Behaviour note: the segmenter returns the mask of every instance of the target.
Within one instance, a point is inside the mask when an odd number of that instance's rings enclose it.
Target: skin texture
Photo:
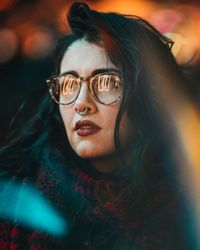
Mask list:
[[[107,105],[102,104],[93,99],[93,98],[88,87],[88,83],[84,82],[81,88],[80,94],[75,102],[67,106],[65,105],[60,105],[60,111],[69,141],[73,149],[79,157],[89,160],[96,169],[101,172],[111,172],[119,167],[119,162],[118,157],[116,157],[114,141],[114,131],[116,118],[120,105],[120,101],[113,104]],[[60,74],[71,70],[76,71],[79,76],[86,77],[90,75],[94,70],[104,68],[110,68],[117,69],[107,57],[103,48],[88,42],[83,39],[81,39],[74,42],[66,51],[61,62]],[[83,137],[79,136],[74,128],[77,121],[81,120],[89,120],[95,123],[100,129],[97,133]],[[132,134],[133,134],[133,127],[125,113],[124,112],[120,126],[120,139],[124,148],[128,145]],[[90,113],[84,116],[80,116],[77,111],[82,111],[86,107],[90,109]]]

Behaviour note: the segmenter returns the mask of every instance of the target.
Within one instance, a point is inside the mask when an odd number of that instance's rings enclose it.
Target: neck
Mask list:
[[[99,158],[91,159],[91,161],[90,161],[92,165],[98,172],[105,173],[111,173],[123,167],[125,166],[123,165],[130,165],[131,161],[131,155],[129,149],[124,155],[124,159],[126,164],[123,164],[123,163],[120,159],[116,154],[111,156],[111,155]]]
[[[113,172],[118,169],[122,167],[122,163],[120,162],[119,158],[115,156],[116,157],[106,157],[99,159],[95,159],[91,160],[92,165],[98,172],[105,173],[109,173]]]

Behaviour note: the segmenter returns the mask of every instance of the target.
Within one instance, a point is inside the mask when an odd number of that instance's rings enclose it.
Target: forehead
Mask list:
[[[88,42],[84,39],[80,39],[80,40],[75,41],[67,50],[64,54],[63,58],[61,62],[60,73],[64,73],[64,72],[72,70],[76,71],[79,75],[83,76],[87,76],[91,74],[91,72],[95,70],[96,69],[106,68],[110,68],[117,69],[117,68],[110,60],[107,55],[106,51],[101,47],[95,44]]]

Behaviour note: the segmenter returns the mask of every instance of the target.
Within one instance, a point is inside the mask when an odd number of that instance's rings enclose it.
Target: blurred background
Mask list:
[[[0,143],[4,142],[10,120],[13,116],[24,99],[43,84],[45,79],[51,74],[53,67],[53,59],[52,55],[56,45],[57,41],[62,34],[68,31],[68,27],[66,21],[66,13],[73,0],[1,0],[0,3],[0,98],[0,112],[1,116],[0,129]],[[104,11],[111,11],[137,15],[146,19],[152,24],[161,32],[172,38],[175,42],[173,49],[174,56],[179,64],[186,64],[189,69],[188,78],[188,92],[191,96],[196,104],[200,107],[200,52],[200,0],[170,0],[166,1],[156,0],[149,1],[139,0],[89,0],[84,2],[88,3],[91,7]]]

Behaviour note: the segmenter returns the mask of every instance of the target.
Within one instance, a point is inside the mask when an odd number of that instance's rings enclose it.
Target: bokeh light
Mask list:
[[[46,57],[50,54],[51,54],[54,49],[56,45],[56,39],[51,30],[48,29],[43,27],[34,27],[25,35],[23,40],[22,43],[22,53],[26,56],[33,59],[42,59]]]
[[[17,51],[18,47],[18,40],[17,36],[13,30],[6,28],[2,29],[0,29],[0,63],[5,63],[10,61],[15,55]]]
[[[68,225],[67,223],[53,206],[38,190],[27,183],[18,183],[15,181],[6,181],[0,180],[0,217],[19,224],[20,225],[41,231],[51,234],[55,236],[61,236],[68,232]]]
[[[100,11],[104,11],[106,12],[110,11],[113,12],[117,12],[125,14],[132,14],[147,18],[150,15],[148,14],[154,12],[155,8],[155,6],[153,2],[152,1],[142,0],[134,0],[136,1],[129,0],[123,1],[119,0],[111,1],[102,0],[102,1],[95,2],[94,4],[90,3],[90,6],[95,8]]]
[[[157,10],[153,15],[150,20],[154,27],[156,27],[161,33],[172,32],[176,30],[176,29],[180,24],[183,19],[183,14],[178,11],[174,9],[169,9],[165,8],[163,9]]]
[[[173,33],[169,32],[164,34],[171,39],[174,43],[172,47],[172,52],[174,56],[179,64],[185,64],[190,62],[194,60],[197,52],[197,46],[186,38],[182,36],[183,35],[177,33]]]

